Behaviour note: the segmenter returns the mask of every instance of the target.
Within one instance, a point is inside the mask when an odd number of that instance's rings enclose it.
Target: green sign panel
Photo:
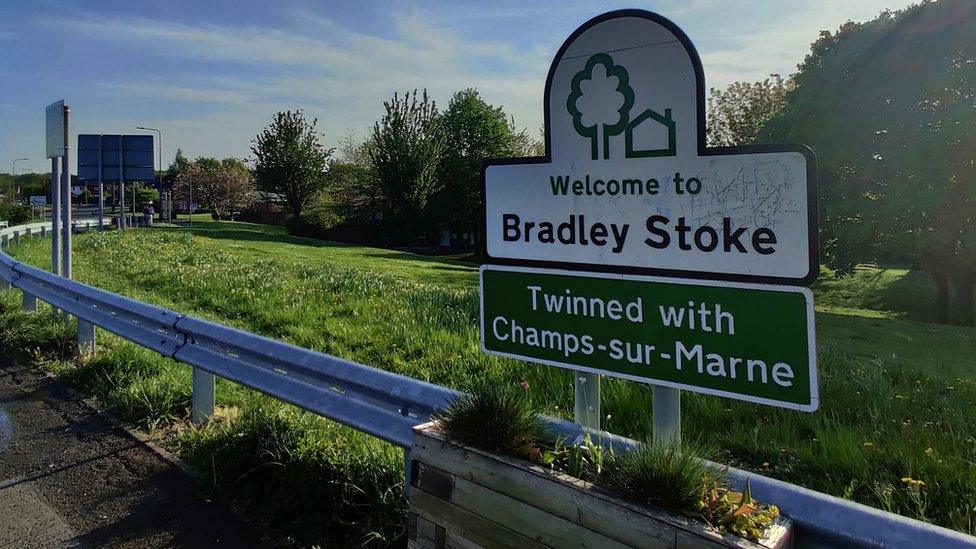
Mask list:
[[[792,409],[814,411],[818,406],[812,293],[808,289],[737,283],[690,281],[637,276],[484,265],[481,270],[481,338],[484,351],[493,354]]]

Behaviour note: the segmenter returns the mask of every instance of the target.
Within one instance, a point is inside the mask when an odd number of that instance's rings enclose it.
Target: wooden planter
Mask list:
[[[433,422],[414,427],[411,461],[410,515],[408,548],[427,549],[489,547],[509,547],[523,549],[550,547],[564,548],[579,547],[714,548],[720,547],[782,548],[791,546],[792,522],[781,516],[769,529],[766,538],[757,544],[728,534],[724,535],[702,523],[659,510],[624,501],[613,493],[589,483],[519,459],[492,454],[446,440]]]

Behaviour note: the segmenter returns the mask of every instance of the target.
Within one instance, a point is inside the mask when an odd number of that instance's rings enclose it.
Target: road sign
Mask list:
[[[54,158],[64,156],[65,142],[64,119],[64,99],[46,106],[46,158]]]
[[[48,202],[46,196],[31,195],[29,198],[29,205],[33,207],[46,206]]]
[[[535,362],[797,410],[812,411],[818,407],[815,340],[812,293],[805,288],[716,281],[709,282],[630,275],[484,265],[481,269],[481,339],[484,352]]]
[[[815,160],[810,150],[798,144],[711,148],[705,146],[705,83],[699,56],[687,36],[671,22],[647,11],[625,10],[595,18],[576,31],[562,46],[551,65],[545,89],[545,157],[492,160],[483,170],[486,254],[496,262],[701,278],[808,285],[817,277],[818,261]]]
[[[155,180],[154,146],[153,135],[113,135],[83,134],[78,136],[78,180],[84,182],[110,181],[114,182],[120,179],[120,166],[122,166],[122,181],[127,182],[151,182]]]

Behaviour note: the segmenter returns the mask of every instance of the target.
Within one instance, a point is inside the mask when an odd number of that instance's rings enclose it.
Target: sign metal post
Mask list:
[[[99,230],[100,231],[104,230],[104,183],[103,160],[101,151],[102,145],[102,137],[100,134],[99,137],[98,171],[98,192],[99,196],[98,201],[98,208]]]
[[[51,273],[61,275],[60,231],[61,205],[60,199],[61,193],[61,167],[62,163],[60,157],[52,158],[51,199],[52,208],[51,217],[51,221],[52,225],[51,229],[52,239],[51,244],[52,248],[51,253]]]
[[[51,159],[51,197],[52,213],[51,272],[56,275],[62,275],[60,237],[61,209],[62,159],[65,153],[67,132],[65,126],[65,110],[64,99],[46,106],[46,156]],[[65,161],[65,170],[70,172]]]
[[[814,411],[818,404],[812,294],[805,288],[816,280],[819,270],[816,162],[809,148],[795,144],[709,148],[705,139],[705,82],[700,57],[687,35],[667,18],[642,10],[619,10],[590,19],[565,41],[550,66],[544,94],[545,156],[489,160],[482,169],[484,255],[490,259],[481,269],[482,347],[485,352],[574,370],[575,420],[585,427],[600,428],[600,376],[608,375],[652,384],[654,440],[681,442],[681,390],[688,390],[803,411]]]
[[[655,385],[652,388],[653,442],[660,444],[666,444],[670,443],[681,444],[681,407],[680,403],[681,395],[681,389]]]
[[[119,228],[123,230],[127,227],[126,218],[126,214],[124,174],[124,163],[123,148],[120,142],[118,154],[119,169],[118,180],[118,191],[117,202],[119,205],[120,218],[119,219]]]
[[[61,186],[62,217],[61,224],[62,270],[62,277],[72,279],[72,261],[71,252],[72,230],[71,205],[72,195],[71,191],[70,152],[69,140],[70,132],[70,107],[64,106],[63,112],[64,120],[64,144],[63,163],[61,177],[62,181]]]

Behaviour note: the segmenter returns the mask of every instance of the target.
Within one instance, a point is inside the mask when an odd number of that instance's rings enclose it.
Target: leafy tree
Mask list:
[[[973,320],[973,287],[976,281],[976,240],[973,233],[976,216],[976,172],[973,165],[976,136],[976,56],[976,5],[965,0],[947,0],[918,4],[900,12],[885,12],[867,24],[847,23],[834,33],[823,31],[794,77],[795,89],[787,94],[787,104],[765,127],[762,138],[803,142],[813,147],[820,161],[824,255],[829,264],[849,272],[857,262],[882,259],[918,263],[932,275],[938,291],[936,321],[947,322],[950,302],[959,303],[957,321],[970,325]]]
[[[131,192],[135,195],[129,195],[127,199],[132,200],[132,196],[135,196],[135,200],[137,204],[145,204],[151,201],[158,201],[159,197],[159,194],[157,190],[151,186],[140,183],[136,183],[132,185],[131,190],[126,192]]]
[[[212,211],[218,220],[225,217],[233,218],[234,214],[254,203],[257,198],[257,193],[251,172],[242,161],[232,158],[227,158],[222,161],[201,157],[180,171],[173,189],[174,196],[182,200],[188,200],[192,188],[193,201]]]
[[[20,204],[4,203],[0,203],[0,220],[7,221],[10,226],[26,223],[31,220],[31,211],[29,206]]]
[[[339,225],[372,226],[376,224],[378,217],[378,209],[381,198],[371,166],[363,163],[336,160],[331,162],[325,176],[327,185],[314,196],[303,217],[310,223],[322,229],[328,229]]]
[[[176,175],[185,170],[189,167],[191,163],[182,150],[178,148],[173,162],[169,166],[167,170],[167,175]]]
[[[602,130],[603,158],[609,158],[609,137],[622,133],[627,127],[629,120],[629,113],[634,101],[634,92],[629,83],[629,75],[625,68],[615,64],[609,54],[599,53],[590,57],[582,70],[574,76],[571,82],[571,92],[567,100],[567,108],[572,115],[574,128],[579,135],[591,138],[591,155],[593,160],[598,159],[600,139]]]
[[[317,118],[308,123],[302,110],[277,112],[269,126],[253,140],[251,149],[255,157],[255,175],[259,189],[264,192],[280,195],[290,210],[296,217],[300,217],[303,209],[308,202],[325,184],[323,173],[333,149],[326,149],[321,142],[321,134],[316,130]]]
[[[415,239],[419,220],[425,216],[431,197],[441,188],[437,173],[438,164],[445,145],[445,132],[435,104],[429,97],[425,89],[420,97],[415,89],[413,94],[396,95],[389,101],[384,103],[385,115],[374,126],[368,154],[384,199],[385,219],[407,225],[410,229],[411,245]]]
[[[531,155],[534,144],[525,131],[516,131],[514,124],[501,107],[494,107],[483,100],[475,89],[467,89],[454,94],[443,116],[443,123],[446,141],[438,171],[442,189],[436,200],[436,208],[442,212],[439,217],[456,228],[480,232],[481,222],[481,169],[486,160],[493,158]]]
[[[710,146],[730,146],[750,144],[756,141],[765,125],[786,103],[785,96],[792,88],[792,81],[772,73],[769,78],[755,83],[743,82],[734,82],[724,89],[711,88],[708,103],[708,117],[706,127],[707,138]]]
[[[49,196],[50,182],[50,173],[25,173],[17,175],[0,174],[0,191],[6,200],[17,200],[26,201],[27,197],[31,195],[44,195]],[[10,196],[6,196],[9,192]]]

